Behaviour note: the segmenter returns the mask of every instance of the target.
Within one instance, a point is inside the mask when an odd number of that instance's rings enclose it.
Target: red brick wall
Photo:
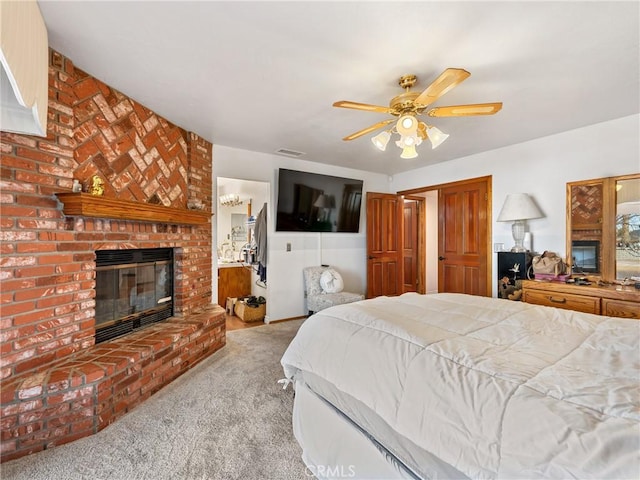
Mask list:
[[[186,209],[188,202],[200,203],[206,211],[211,211],[212,144],[178,127],[114,89],[74,67],[72,62],[57,52],[50,50],[48,129],[47,138],[2,132],[0,139],[0,254],[0,378],[5,379],[42,366],[94,344],[95,249],[176,247],[176,312],[185,315],[200,311],[211,303],[211,225],[187,226],[76,217],[66,219],[53,193],[70,191],[74,177],[84,184],[96,173],[105,180],[105,196],[145,202],[155,195],[167,206]]]
[[[176,317],[149,326],[122,337],[86,349],[62,362],[57,362],[48,368],[18,376],[3,382],[0,397],[0,462],[8,461],[25,455],[54,447],[98,432],[133,409],[167,384],[225,344],[225,316],[222,307],[206,308],[203,313],[180,318]]]

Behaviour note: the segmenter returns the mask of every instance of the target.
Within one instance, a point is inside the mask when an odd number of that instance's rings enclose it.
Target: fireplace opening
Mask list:
[[[95,319],[96,323],[95,344],[124,335],[144,326],[161,321],[173,316],[173,248],[155,248],[150,249],[116,250],[96,250],[96,308]]]

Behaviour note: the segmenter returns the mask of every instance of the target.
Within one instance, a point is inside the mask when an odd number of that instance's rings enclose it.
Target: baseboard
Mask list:
[[[307,318],[307,317],[308,316],[304,315],[302,316],[298,316],[275,320],[271,320],[266,317],[264,321],[268,324],[273,323],[277,323]]]

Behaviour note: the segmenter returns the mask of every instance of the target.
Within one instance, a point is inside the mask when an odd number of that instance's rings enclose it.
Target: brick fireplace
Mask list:
[[[0,144],[0,253],[1,309],[0,320],[0,376],[2,386],[0,417],[2,462],[93,434],[113,422],[225,343],[224,310],[211,303],[211,256],[212,156],[212,143],[177,126],[74,66],[71,60],[50,49],[48,128],[47,138],[2,132]],[[173,251],[173,317],[96,345],[96,251],[169,248]],[[70,193],[74,178],[85,185],[96,174],[106,183],[104,197]],[[93,209],[73,210],[73,201],[93,205]],[[203,206],[196,213],[187,206]]]

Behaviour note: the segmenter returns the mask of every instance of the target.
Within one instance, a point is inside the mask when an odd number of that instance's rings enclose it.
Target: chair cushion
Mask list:
[[[320,284],[324,293],[332,294],[333,293],[338,293],[342,291],[344,287],[343,279],[339,273],[333,269],[329,268],[323,272],[320,278]]]
[[[327,308],[338,305],[359,301],[364,299],[364,295],[360,294],[345,292],[339,292],[341,293],[329,294],[322,294],[308,297],[308,310],[312,311],[316,313]]]

